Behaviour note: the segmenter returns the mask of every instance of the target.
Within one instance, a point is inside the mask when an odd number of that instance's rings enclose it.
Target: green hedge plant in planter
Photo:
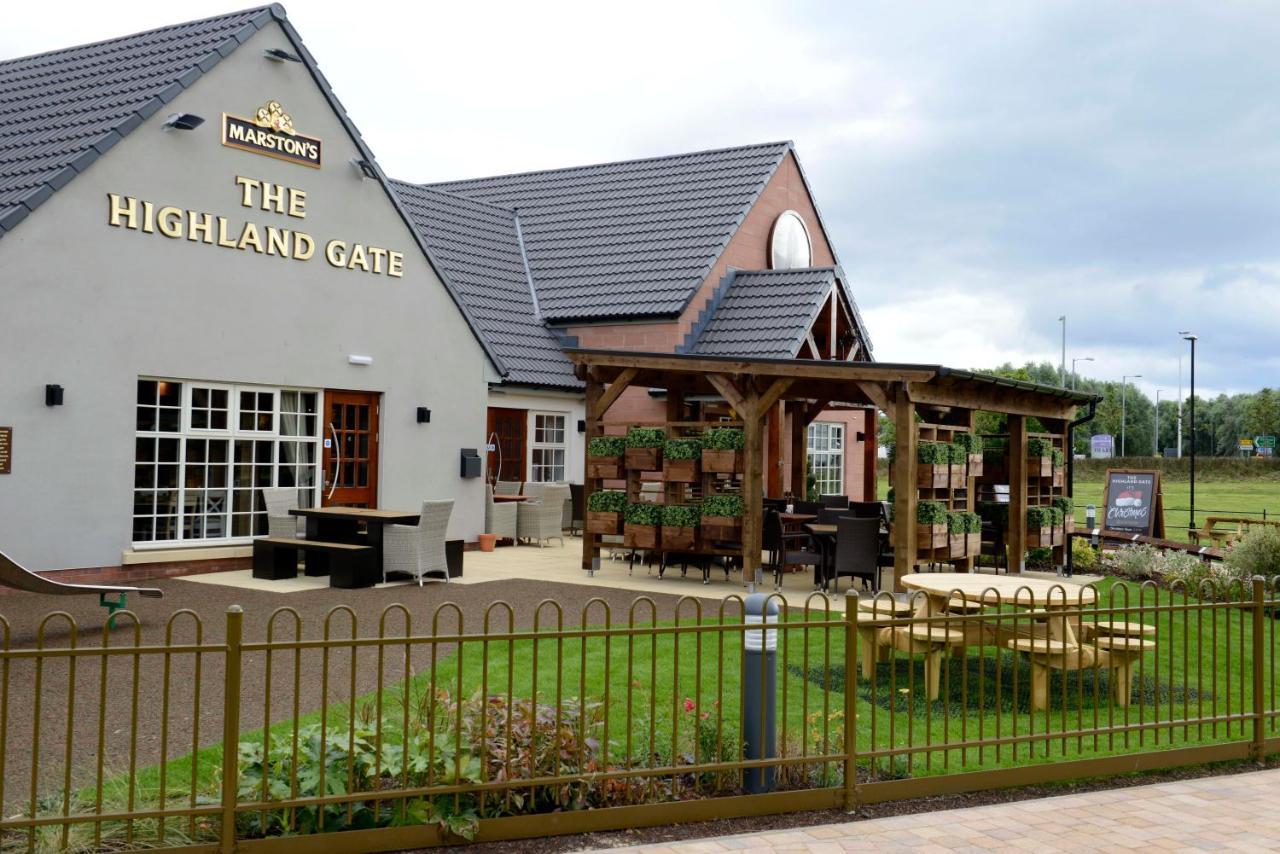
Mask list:
[[[944,503],[940,501],[927,500],[918,502],[916,515],[917,529],[917,547],[921,549],[929,549],[946,548],[948,544],[948,512]]]
[[[930,441],[920,441],[917,446],[917,487],[925,489],[947,488],[951,481],[951,453],[949,444]]]
[[[658,545],[663,506],[655,503],[641,502],[628,504],[625,511],[624,532],[624,544],[629,548],[655,549]]]
[[[626,436],[625,466],[628,470],[649,471],[662,471],[662,454],[666,439],[666,432],[661,428],[631,427]]]
[[[742,451],[744,444],[744,434],[740,428],[712,428],[703,435],[702,464],[703,470],[710,473],[719,473],[728,474],[744,472]]]
[[[619,479],[625,477],[623,463],[626,447],[626,439],[622,436],[598,436],[592,438],[588,444],[587,474],[588,478]]]
[[[949,443],[945,445],[948,451],[950,470],[949,475],[951,488],[967,488],[968,453],[964,447],[953,443]]]
[[[698,531],[701,519],[700,507],[696,504],[671,504],[662,506],[661,542],[664,550],[681,551],[691,551],[696,548]]]
[[[1069,534],[1073,532],[1075,527],[1074,512],[1074,504],[1073,499],[1069,496],[1059,496],[1052,499],[1052,506],[1058,509],[1063,514],[1063,523],[1064,531]]]
[[[960,432],[953,435],[953,445],[962,449],[967,469],[967,477],[971,478],[982,477],[984,470],[983,439],[974,433],[966,432]]]
[[[962,514],[964,531],[966,542],[965,550],[967,556],[977,557],[981,555],[982,532],[983,519],[975,512],[965,510]]]
[[[627,506],[626,493],[619,490],[599,490],[589,496],[587,502],[586,532],[604,535],[616,535],[623,532],[623,517]]]
[[[1064,452],[1055,448],[1051,451],[1052,470],[1053,486],[1057,487],[1061,487],[1065,485],[1065,457]]]
[[[702,441],[700,437],[669,438],[665,443],[663,449],[663,464],[664,480],[671,482],[691,483],[699,480],[701,475],[700,467],[702,451]]]
[[[738,495],[714,495],[706,498],[701,505],[701,525],[704,541],[741,542],[742,520],[744,505],[742,498]]]
[[[1029,507],[1026,512],[1027,542],[1027,547],[1048,547],[1053,545],[1054,510],[1050,507]]]
[[[1029,474],[1034,477],[1052,477],[1053,473],[1052,444],[1048,440],[1038,437],[1031,437],[1026,442]]]

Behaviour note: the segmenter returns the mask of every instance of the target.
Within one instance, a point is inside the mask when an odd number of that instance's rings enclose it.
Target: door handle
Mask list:
[[[338,479],[341,469],[341,452],[339,438],[334,424],[331,421],[328,426],[331,432],[334,452],[334,472],[326,499],[331,499],[338,484]]]

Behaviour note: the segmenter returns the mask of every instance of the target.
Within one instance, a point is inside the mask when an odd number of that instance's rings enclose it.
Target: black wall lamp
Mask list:
[[[176,113],[170,115],[165,122],[163,126],[165,130],[192,130],[203,124],[205,120],[203,117],[189,113]]]
[[[577,429],[578,433],[582,434],[586,432],[586,421],[580,418],[577,422]]]
[[[378,173],[371,162],[362,158],[352,157],[349,162],[356,174],[363,180],[364,178],[377,179]]]
[[[427,407],[417,407],[416,416],[417,423],[430,423],[431,417],[431,410]]]
[[[280,48],[268,48],[263,51],[263,56],[269,60],[277,62],[293,62],[298,63],[302,62],[300,57],[290,52]]]
[[[64,399],[64,389],[61,385],[53,384],[46,384],[45,389],[45,405],[48,407],[59,406],[63,405]]]

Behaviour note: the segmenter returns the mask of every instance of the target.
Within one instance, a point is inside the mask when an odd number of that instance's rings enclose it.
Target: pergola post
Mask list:
[[[591,439],[604,433],[601,419],[596,417],[602,394],[602,385],[597,379],[593,370],[587,369],[583,378],[585,386],[586,443],[589,447]],[[592,569],[594,559],[598,552],[598,535],[588,532],[584,524],[583,537],[582,569],[588,570]],[[588,477],[588,453],[584,451],[583,466],[584,501],[601,486],[601,482]]]
[[[807,475],[807,456],[808,406],[806,401],[797,401],[790,404],[791,416],[791,456],[790,491],[795,496],[803,496]]]
[[[1028,501],[1027,429],[1025,416],[1009,414],[1007,418],[1009,475],[1008,536],[1009,570],[1016,568],[1019,573],[1025,571],[1026,544],[1026,520]]]
[[[904,592],[901,582],[902,577],[914,570],[917,552],[917,537],[916,516],[918,499],[917,488],[917,450],[918,436],[915,420],[916,409],[908,394],[906,383],[899,383],[894,390],[893,413],[896,436],[893,485],[895,494],[893,534],[894,556],[894,588],[896,592]]]
[[[864,410],[866,419],[863,446],[864,451],[863,492],[862,501],[873,501],[878,500],[878,476],[877,472],[878,454],[878,438],[879,420],[878,409],[873,407]]]
[[[768,453],[768,467],[765,488],[767,496],[774,498],[782,497],[783,491],[784,445],[782,436],[785,418],[785,403],[779,402],[768,409],[765,415]]]

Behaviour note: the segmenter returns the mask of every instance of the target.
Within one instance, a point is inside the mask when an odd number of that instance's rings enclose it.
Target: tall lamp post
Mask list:
[[[1154,425],[1153,436],[1153,456],[1157,457],[1161,457],[1159,437],[1159,408],[1160,396],[1164,389],[1156,389],[1155,400]]]
[[[1191,437],[1190,450],[1189,476],[1190,494],[1190,506],[1189,529],[1195,529],[1195,477],[1196,443],[1195,400],[1195,357],[1197,336],[1189,331],[1182,331],[1178,333],[1186,340],[1190,342],[1190,390],[1189,411],[1190,433]]]
[[[1071,360],[1072,384],[1072,390],[1076,390],[1077,383],[1076,364],[1081,361],[1090,362],[1095,361],[1093,357],[1073,357]]]
[[[1125,440],[1126,434],[1126,423],[1127,419],[1126,404],[1127,380],[1133,378],[1142,378],[1143,375],[1122,375],[1122,409],[1121,432],[1121,458],[1126,457],[1126,444]]]
[[[1062,325],[1060,379],[1062,388],[1066,389],[1066,325],[1067,317],[1064,315],[1058,318]]]

